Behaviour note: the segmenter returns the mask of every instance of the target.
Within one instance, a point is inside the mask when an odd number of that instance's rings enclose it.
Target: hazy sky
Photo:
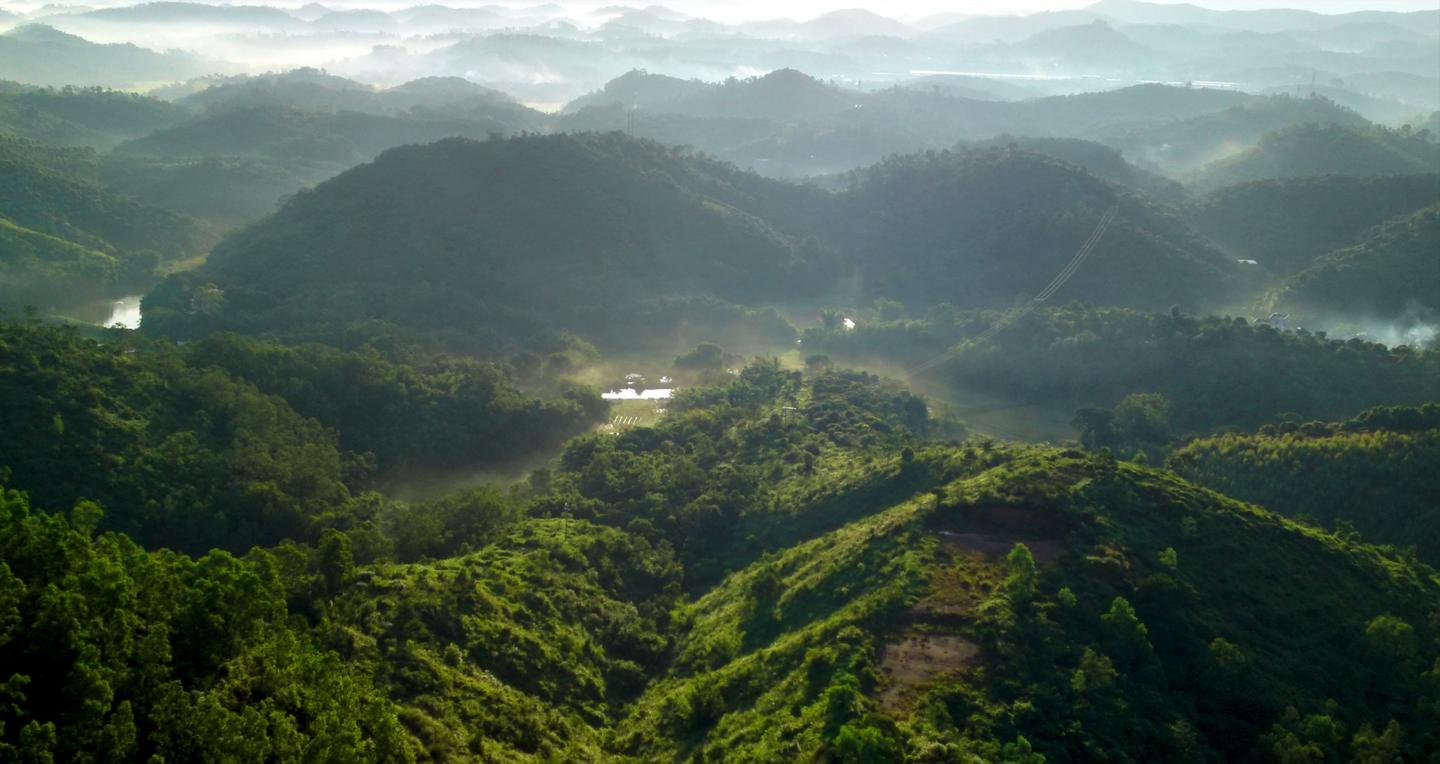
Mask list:
[[[658,4],[719,19],[750,18],[785,16],[804,18],[845,7],[867,7],[881,14],[897,17],[915,17],[944,12],[985,14],[1028,13],[1038,11],[1083,8],[1094,0],[890,0],[883,2],[860,0],[738,0],[730,1],[710,0],[653,0]],[[1325,13],[1338,13],[1359,10],[1423,10],[1437,8],[1437,0],[1308,0],[1304,2],[1286,2],[1282,0],[1205,0],[1193,4],[1218,9],[1300,8]],[[623,4],[643,5],[652,0],[631,0]]]

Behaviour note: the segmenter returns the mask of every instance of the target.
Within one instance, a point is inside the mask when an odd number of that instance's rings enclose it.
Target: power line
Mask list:
[[[971,345],[981,344],[1021,318],[1036,309],[1066,284],[1097,246],[1118,213],[1118,205],[1112,205],[1102,217],[1090,236],[1066,265],[1043,290],[1028,302],[1003,316],[984,332],[963,343]],[[958,343],[949,349],[910,369],[906,374],[911,377],[927,372],[948,360],[962,344]]]

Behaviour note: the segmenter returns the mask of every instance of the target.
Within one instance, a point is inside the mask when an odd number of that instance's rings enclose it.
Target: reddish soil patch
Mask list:
[[[878,698],[881,708],[892,711],[900,709],[925,686],[974,662],[979,655],[979,645],[960,636],[918,634],[885,645],[881,663],[881,673],[888,681],[883,685]]]
[[[941,530],[938,535],[942,544],[949,552],[969,552],[982,554],[988,561],[997,561],[1002,559],[1009,553],[1016,543],[1024,543],[1029,549],[1038,565],[1048,564],[1059,558],[1063,551],[1062,545],[1057,541],[1045,539],[1019,539],[1011,537],[1001,537],[978,533],[963,533]]]
[[[1062,513],[1002,505],[969,505],[955,508],[948,513],[946,524],[952,527],[983,528],[1007,535],[1023,536],[1028,535],[1043,538],[1058,538],[1064,536],[1069,526],[1069,521]]]

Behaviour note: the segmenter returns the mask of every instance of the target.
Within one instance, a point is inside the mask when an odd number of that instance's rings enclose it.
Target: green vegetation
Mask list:
[[[92,151],[60,148],[0,133],[0,238],[0,267],[4,267],[2,300],[13,308],[31,302],[50,305],[58,301],[73,302],[146,286],[162,263],[192,254],[201,239],[194,222],[114,193],[98,181],[98,161]]]
[[[62,294],[69,296],[89,293],[97,297],[117,283],[117,266],[115,258],[69,241],[21,227],[0,217],[0,304],[24,304],[41,301]]]
[[[555,328],[584,332],[588,339],[639,345],[672,341],[677,327],[635,321],[635,311],[677,323],[693,307],[695,323],[719,313],[712,303],[669,299],[698,295],[726,298],[792,295],[827,264],[825,250],[796,240],[797,216],[812,214],[820,194],[738,172],[731,167],[614,134],[537,136],[479,143],[459,139],[396,150],[292,199],[275,216],[220,243],[203,269],[163,285],[147,299],[146,330],[178,337],[198,337],[218,328],[354,346],[354,338],[388,334],[442,349],[495,355],[525,340],[529,350],[561,351],[544,333]],[[778,318],[740,310],[733,318],[768,333]],[[194,310],[196,291],[218,288],[225,298],[206,311]],[[447,194],[419,193],[438,184]]]
[[[1204,187],[1211,188],[1266,179],[1317,176],[1334,174],[1357,176],[1396,175],[1440,172],[1440,145],[1422,137],[1377,126],[1367,130],[1333,124],[1308,123],[1265,135],[1254,148],[1217,161],[1207,168],[1196,183]]]
[[[1344,422],[1267,425],[1254,434],[1228,434],[1194,440],[1175,452],[1168,466],[1187,479],[1285,515],[1340,529],[1354,529],[1370,542],[1416,549],[1421,559],[1433,565],[1440,557],[1440,479],[1433,467],[1440,456],[1440,405],[1428,404],[1420,408],[1379,408]]]
[[[1160,313],[1073,305],[1037,310],[989,332],[1004,315],[936,309],[929,320],[860,325],[853,331],[813,329],[805,334],[805,347],[846,359],[877,358],[909,365],[936,359],[944,361],[926,373],[950,385],[1073,409],[1085,406],[1113,406],[1132,393],[1160,393],[1169,401],[1175,434],[1231,427],[1253,428],[1287,415],[1300,420],[1344,418],[1376,405],[1417,405],[1430,401],[1440,387],[1440,358],[1434,349],[1394,348],[1358,340],[1340,341],[1302,330],[1291,332],[1241,318]]]
[[[10,470],[9,485],[24,488],[41,507],[65,507],[83,498],[97,501],[111,510],[104,527],[125,532],[143,544],[199,552],[216,547],[242,552],[253,545],[316,537],[315,521],[327,513],[343,512],[352,500],[345,475],[366,469],[363,462],[341,453],[332,434],[315,421],[296,415],[281,399],[270,397],[216,369],[191,368],[172,349],[120,341],[99,345],[70,331],[28,323],[0,324],[5,355],[0,363],[0,403],[10,436],[0,446],[0,462]]]
[[[1119,149],[1134,160],[1162,168],[1171,174],[1186,177],[1199,170],[1208,188],[1256,179],[1252,174],[1238,179],[1233,170],[1217,171],[1210,166],[1225,167],[1234,155],[1264,142],[1273,134],[1284,136],[1306,135],[1324,124],[1326,130],[1367,131],[1371,124],[1358,114],[1323,97],[1302,98],[1282,95],[1243,98],[1238,102],[1170,119],[1136,123],[1117,120],[1110,136],[1101,139]],[[1258,172],[1261,165],[1252,160],[1236,165]],[[1136,98],[1135,110],[1144,114],[1146,99]],[[1170,96],[1171,100],[1200,98],[1176,93]],[[1355,172],[1362,175],[1376,174],[1374,168]],[[1312,156],[1310,162],[1325,162],[1324,156]],[[1165,87],[1151,86],[1151,96]],[[1225,96],[1210,95],[1212,102]]]
[[[0,744],[56,757],[284,758],[299,750],[344,760],[672,760],[702,757],[1042,761],[1096,754],[1132,760],[1282,758],[1317,745],[1344,757],[1378,749],[1406,759],[1434,749],[1436,627],[1430,616],[1440,591],[1433,569],[1204,491],[1173,476],[1092,453],[979,442],[926,445],[938,427],[921,400],[861,373],[818,369],[808,376],[761,361],[722,385],[683,393],[657,427],[579,438],[522,493],[481,488],[414,506],[367,498],[377,509],[237,557],[216,550],[200,558],[143,550],[121,534],[93,532],[111,521],[97,504],[80,501],[67,516],[36,512],[14,491],[0,499],[0,671],[7,677]],[[109,355],[159,367],[155,350],[76,346],[58,329],[12,328],[3,341],[20,355]],[[245,349],[250,341],[221,337],[206,351],[288,366],[329,357],[316,349]],[[1375,411],[1359,422],[1396,426],[1435,419],[1430,412]]]
[[[340,446],[349,451],[373,454],[382,470],[410,467],[443,468],[513,460],[558,443],[605,417],[607,406],[593,390],[566,385],[563,394],[548,402],[531,399],[512,386],[502,368],[466,359],[441,359],[423,367],[387,361],[373,350],[351,353],[320,345],[286,347],[219,333],[184,348],[186,363],[197,368],[215,367],[258,388],[261,392],[281,397],[301,415],[313,418],[339,433]]]
[[[258,549],[241,559],[218,550],[196,560],[169,552],[148,553],[121,534],[92,535],[102,511],[91,502],[77,505],[69,518],[32,511],[23,495],[9,490],[0,495],[0,671],[5,702],[0,708],[0,755],[8,760],[125,761],[159,757],[169,760],[280,760],[310,754],[352,761],[414,761],[413,742],[397,719],[396,710],[364,674],[291,621],[278,557]]]
[[[1352,246],[1329,253],[1273,288],[1265,297],[1265,306],[1313,314],[1331,314],[1380,320],[1396,320],[1408,313],[1432,313],[1440,308],[1440,203],[1388,222],[1369,232]]]
[[[102,149],[109,148],[123,140],[175,125],[187,116],[183,109],[155,98],[96,87],[67,86],[60,88],[19,87],[13,92],[0,93],[0,130],[31,140],[64,146],[87,146]]]
[[[1063,298],[1156,309],[1178,303],[1193,307],[1222,299],[1232,287],[1233,266],[1193,234],[1180,216],[1066,164],[1021,151],[997,149],[981,153],[961,154],[941,153],[895,158],[858,173],[850,190],[840,196],[839,230],[856,254],[858,271],[867,292],[903,301],[922,310],[941,301],[970,306],[1003,306],[1038,293],[1060,272],[1112,205],[1120,207],[1117,219],[1105,234],[1104,249],[1066,284]]]
[[[445,511],[443,506],[392,507],[364,489],[377,469],[438,468],[519,460],[605,416],[603,401],[581,389],[547,402],[525,399],[493,368],[465,361],[421,370],[375,357],[319,348],[288,349],[233,337],[217,337],[183,351],[112,332],[101,345],[70,331],[30,322],[0,324],[0,409],[12,435],[0,447],[0,464],[9,469],[9,485],[25,489],[40,506],[67,506],[83,497],[110,508],[103,527],[124,532],[148,547],[165,547],[197,553],[216,547],[237,552],[290,539],[314,541],[325,527],[382,527],[388,514],[422,517]],[[457,529],[456,547],[470,538]]]
[[[279,74],[207,77],[155,90],[173,102],[99,89],[48,90],[0,81],[0,302],[55,307],[147,289],[141,330],[0,320],[0,762],[998,762],[1440,762],[1440,350],[1425,338],[1440,295],[1440,157],[1430,132],[1376,127],[1331,100],[1157,85],[1011,102],[990,99],[1083,86],[1042,77],[984,92],[962,75],[852,91],[789,69],[716,84],[634,72],[551,116],[462,78],[427,78],[384,89],[307,68]],[[744,27],[788,39],[757,54],[903,62],[963,39],[976,66],[1163,72],[1171,48],[1186,50],[1217,79],[1257,65],[1257,40],[1294,46],[1283,70],[1245,74],[1263,81],[1381,58],[1326,50],[1324,39],[1371,36],[1387,67],[1430,60],[1421,34],[1379,14],[1332,30],[1318,13],[1220,14],[1186,6],[1103,1],[1097,8],[1001,19],[930,20],[925,32],[860,10]],[[408,29],[425,50],[381,45],[341,66],[511,77],[541,58],[555,67],[523,91],[537,102],[596,78],[606,55],[651,60],[682,38],[696,67],[741,38],[664,8],[596,10],[597,28],[476,34],[463,30],[540,23],[550,10],[423,6],[396,12],[157,4],[65,12],[66,23],[212,26],[227,46],[276,45],[289,29],[344,45]],[[0,58],[58,52],[174,79],[198,58],[89,43],[43,27],[0,34]],[[1329,339],[1347,321],[1412,345]],[[1306,26],[1306,32],[1234,33],[1236,18]],[[781,176],[826,172],[807,185],[770,179],[727,162]],[[26,59],[25,72],[65,72],[68,62]],[[1053,445],[1000,441],[972,433],[1024,433]],[[1346,100],[1373,110],[1410,108],[1378,97]],[[1250,305],[1264,320],[1208,314]],[[1170,17],[1206,19],[1203,34]]]
[[[956,146],[957,150],[1013,147],[1059,160],[1084,169],[1096,176],[1157,202],[1176,204],[1186,200],[1189,194],[1182,185],[1130,163],[1117,149],[1098,142],[1071,138],[1042,138],[1002,135],[988,141]]]
[[[412,143],[424,143],[452,136],[479,138],[511,129],[509,124],[496,121],[425,120],[350,112],[324,113],[287,106],[262,104],[251,106],[239,105],[127,142],[115,149],[120,154],[173,158],[188,157],[257,156],[280,162],[305,162],[334,174],[392,147]]]
[[[1440,174],[1424,174],[1374,177],[1336,175],[1257,181],[1218,190],[1199,198],[1187,211],[1199,232],[1238,258],[1257,260],[1266,273],[1286,276],[1309,266],[1324,254],[1350,246],[1372,227],[1440,201]]]
[[[458,77],[428,77],[380,90],[365,84],[311,68],[300,68],[291,71],[254,76],[206,77],[174,88],[179,105],[214,115],[241,108],[262,106],[300,108],[313,112],[347,112],[407,116],[417,120],[462,119],[505,126],[505,131],[536,125],[539,114],[520,105],[508,95]],[[194,91],[181,96],[183,90]]]
[[[1416,650],[1438,586],[1432,571],[1378,556],[1372,549],[1306,529],[1148,470],[1053,452],[1007,454],[1000,465],[802,544],[731,577],[683,612],[695,625],[679,643],[675,665],[641,699],[615,739],[622,751],[646,760],[718,755],[766,759],[816,755],[893,761],[895,752],[937,761],[1041,761],[1102,755],[1135,760],[1280,758],[1309,744],[1301,718],[1336,731],[1328,744],[1341,755],[1364,749],[1393,721],[1400,755],[1418,755],[1435,745],[1426,707],[1429,655]]]
[[[1194,235],[1183,218],[1072,166],[1026,152],[1005,150],[922,155],[892,160],[853,177],[852,187],[839,196],[759,178],[734,167],[617,134],[524,136],[480,143],[452,140],[394,151],[295,197],[270,219],[228,237],[197,272],[177,275],[151,293],[146,303],[146,332],[190,340],[218,329],[356,347],[369,340],[498,357],[524,345],[543,354],[557,351],[555,332],[574,332],[605,350],[672,351],[676,340],[769,347],[792,341],[794,332],[778,315],[759,306],[853,290],[903,301],[919,311],[938,301],[994,306],[1037,292],[1058,272],[1112,204],[1120,209],[1104,250],[1066,285],[1066,297],[1154,308],[1207,305],[1233,292],[1236,267]],[[436,199],[405,191],[438,184],[449,191]]]

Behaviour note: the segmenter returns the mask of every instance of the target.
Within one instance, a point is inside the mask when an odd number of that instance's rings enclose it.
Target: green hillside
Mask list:
[[[3,707],[5,751],[215,760],[317,752],[348,761],[805,759],[1057,762],[1101,756],[1121,760],[1286,760],[1315,751],[1334,758],[1422,759],[1440,744],[1431,721],[1439,582],[1431,568],[1237,502],[1158,471],[1079,451],[978,442],[924,445],[934,426],[922,402],[861,373],[828,371],[806,376],[761,362],[727,384],[683,395],[660,426],[574,440],[549,476],[517,494],[479,488],[423,507],[327,518],[317,536],[235,556],[148,552],[116,533],[93,535],[104,511],[85,502],[66,515],[41,513],[14,491],[0,498],[0,590],[5,610],[0,666],[25,693]],[[418,521],[473,533],[452,546],[411,547]]]
[[[679,760],[701,756],[889,761],[912,756],[941,761],[1060,761],[1101,757],[1132,760],[1281,759],[1312,746],[1341,757],[1374,749],[1381,730],[1393,737],[1391,755],[1419,754],[1435,744],[1420,673],[1431,656],[1413,653],[1419,621],[1437,593],[1433,571],[1396,563],[1352,542],[1318,533],[1155,472],[1056,452],[1030,451],[1007,455],[1000,467],[946,484],[737,572],[681,613],[694,626],[679,639],[674,664],[642,697],[614,737],[619,750],[642,760]]]
[[[87,146],[106,150],[123,140],[175,125],[189,116],[181,107],[150,97],[96,87],[66,87],[60,88],[20,87],[15,92],[0,94],[0,129],[28,139],[66,146]]]
[[[640,303],[689,294],[758,301],[767,296],[795,296],[824,264],[825,251],[798,241],[821,208],[821,193],[770,181],[654,144],[612,135],[538,136],[486,142],[455,140],[394,150],[291,200],[274,216],[221,242],[199,273],[160,288],[147,307],[147,328],[189,337],[212,326],[335,341],[354,325],[379,322],[455,349],[493,351],[548,327],[562,327],[596,338],[671,334],[671,327],[631,323],[629,317]],[[212,281],[226,296],[213,312],[198,316],[187,307],[192,293]]]
[[[87,150],[61,148],[0,134],[0,217],[8,220],[4,235],[13,244],[0,253],[7,264],[7,291],[49,301],[76,302],[67,297],[92,298],[120,287],[134,289],[152,281],[155,269],[164,262],[193,254],[203,240],[198,227],[189,219],[135,201],[100,183],[97,156]]]
[[[1369,129],[1353,129],[1334,124],[1309,123],[1267,134],[1254,147],[1212,163],[1194,180],[1195,185],[1208,189],[1266,179],[1306,177],[1328,175],[1370,176],[1433,173],[1440,171],[1440,146],[1422,138],[1377,127]]]
[[[0,460],[10,486],[22,488],[40,505],[64,507],[82,498],[98,501],[109,509],[104,527],[127,533],[140,543],[200,553],[215,546],[241,553],[254,544],[272,545],[287,539],[315,541],[323,528],[339,523],[379,522],[382,506],[393,517],[444,516],[445,506],[420,507],[413,516],[367,492],[375,476],[402,468],[472,467],[523,459],[605,417],[605,403],[586,390],[573,390],[544,401],[522,396],[496,368],[458,361],[420,368],[325,348],[286,348],[221,336],[181,350],[114,332],[101,345],[72,331],[29,322],[0,324],[0,411],[12,435],[0,445]]]
[[[1440,558],[1440,485],[1432,465],[1440,454],[1440,407],[1430,403],[1421,408],[1381,408],[1342,423],[1289,423],[1263,428],[1255,434],[1228,434],[1193,441],[1174,453],[1169,466],[1183,477],[1288,516],[1306,519],[1328,527],[1355,529],[1369,542],[1416,548],[1421,558],[1432,565]]]
[[[1084,169],[1097,176],[1155,202],[1178,204],[1187,201],[1189,194],[1181,184],[1130,163],[1118,150],[1098,142],[1073,138],[1034,138],[1003,135],[988,141],[958,145],[956,149],[1014,146],[1023,150],[1060,160]]]
[[[1440,310],[1440,205],[1433,205],[1412,214],[1398,217],[1370,231],[1353,245],[1322,256],[1309,267],[1277,285],[1265,296],[1265,306],[1317,316],[1332,315],[1393,321],[1410,312]]]
[[[54,299],[59,296],[70,297],[77,295],[101,296],[117,284],[117,264],[115,258],[59,238],[18,226],[11,221],[0,217],[0,304],[32,304]]]
[[[861,323],[852,331],[822,328],[805,332],[805,347],[853,363],[881,360],[915,369],[913,374],[951,388],[989,393],[1017,403],[1038,403],[1068,411],[1094,406],[1113,407],[1130,395],[1159,393],[1167,403],[1159,440],[1190,432],[1232,427],[1252,428],[1290,416],[1304,421],[1341,419],[1378,405],[1418,405],[1431,401],[1440,382],[1440,358],[1434,349],[1390,348],[1359,339],[1335,340],[1307,331],[1285,331],[1243,318],[1146,312],[1071,304],[1014,317],[996,312],[963,312],[938,307],[925,320]]]
[[[1068,281],[1060,298],[1136,307],[1200,306],[1220,301],[1233,286],[1234,266],[1196,236],[1177,214],[1066,164],[1023,151],[996,149],[972,154],[932,153],[895,158],[857,173],[850,190],[841,195],[838,226],[855,256],[864,288],[868,293],[900,300],[922,309],[942,301],[964,306],[998,306],[1039,293],[1062,270],[1113,204],[1119,211],[1098,252]]]
[[[1063,298],[1156,308],[1213,304],[1233,292],[1237,267],[1194,235],[1183,218],[1071,165],[1019,150],[929,154],[896,159],[854,176],[850,188],[838,196],[760,177],[703,157],[612,133],[523,137],[477,143],[457,140],[395,150],[296,197],[274,216],[221,242],[203,268],[158,287],[147,303],[147,331],[191,339],[215,328],[340,343],[383,332],[449,349],[490,355],[551,330],[572,331],[606,348],[637,350],[674,339],[676,324],[703,326],[698,341],[745,335],[788,341],[779,318],[742,311],[705,324],[692,297],[758,307],[805,300],[887,297],[923,310],[932,304],[1004,305],[1040,291],[1066,263],[1112,204],[1119,210],[1101,251],[1067,284]],[[225,298],[194,311],[195,294],[213,284]]]
[[[1369,228],[1440,201],[1440,174],[1421,174],[1365,177],[1341,175],[1256,181],[1220,189],[1196,199],[1186,211],[1199,232],[1237,258],[1256,260],[1266,273],[1284,277],[1309,266],[1323,255],[1353,245]]]

